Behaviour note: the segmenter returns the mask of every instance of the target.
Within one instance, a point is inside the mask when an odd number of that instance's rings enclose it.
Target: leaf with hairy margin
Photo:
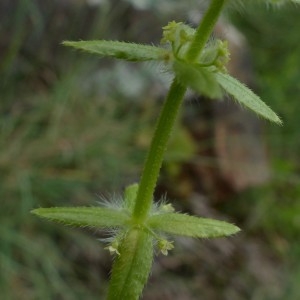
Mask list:
[[[247,108],[253,111],[257,114],[270,121],[274,122],[278,124],[282,124],[282,122],[275,112],[270,108],[254,93],[247,87],[236,79],[229,75],[221,73],[217,73],[216,78],[221,87],[238,102]]]
[[[61,223],[68,225],[79,227],[93,227],[97,228],[118,227],[126,226],[129,220],[129,216],[124,212],[120,210],[115,210],[110,208],[94,207],[54,207],[52,208],[40,208],[32,210],[31,213],[54,222]]]
[[[154,230],[165,232],[171,234],[181,235],[186,236],[200,238],[207,238],[222,237],[231,235],[236,233],[241,230],[236,226],[226,222],[207,218],[201,218],[184,214],[176,213],[168,213],[164,214],[159,214],[151,216],[148,220],[146,224]]]
[[[161,47],[131,43],[117,41],[97,40],[92,41],[64,41],[62,45],[73,47],[77,49],[89,52],[104,57],[111,57],[124,60],[131,61],[142,61],[159,60],[157,61],[167,60],[170,55],[169,51]]]

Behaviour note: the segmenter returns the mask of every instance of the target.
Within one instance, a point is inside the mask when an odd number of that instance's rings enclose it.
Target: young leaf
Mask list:
[[[80,227],[86,226],[90,227],[103,228],[113,226],[111,227],[127,226],[129,218],[128,215],[121,211],[116,210],[108,208],[96,207],[54,207],[52,208],[40,208],[30,211],[34,214],[40,217],[48,219],[55,222],[62,223],[66,225],[70,225]]]
[[[136,183],[134,184],[132,184],[126,187],[124,194],[124,199],[125,197],[124,203],[125,201],[125,207],[131,212],[132,212],[134,207],[137,194],[138,190],[138,184]]]
[[[189,64],[183,61],[175,60],[173,66],[173,68],[178,79],[181,84],[187,86],[195,91],[200,94],[212,98],[219,98],[222,96],[222,92],[220,88],[218,83],[215,78],[215,74],[209,71],[207,68]]]
[[[137,300],[141,295],[143,288],[147,281],[151,269],[153,257],[153,238],[149,233],[140,229],[131,229],[124,238],[119,248],[120,255],[115,258],[115,260],[112,271],[112,275],[109,287],[107,300]]]
[[[169,56],[169,52],[164,48],[146,45],[139,44],[114,41],[99,40],[97,41],[77,41],[79,42],[67,41],[63,42],[63,45],[72,47],[105,57],[112,57],[129,61],[139,61],[160,60],[164,60]]]
[[[240,229],[236,226],[223,221],[221,221],[205,218],[200,218],[183,214],[175,213],[169,213],[167,214],[160,214],[151,216],[148,220],[147,225],[155,230],[166,232],[166,233],[200,238],[205,238],[222,237],[230,235],[237,233]]]
[[[261,99],[248,88],[243,84],[236,79],[227,74],[217,73],[216,78],[218,82],[227,93],[231,95],[240,103],[264,118],[274,122],[278,124],[282,123],[280,119],[273,110],[268,107]]]

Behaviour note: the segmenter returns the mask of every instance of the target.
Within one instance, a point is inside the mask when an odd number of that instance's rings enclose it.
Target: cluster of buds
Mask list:
[[[170,45],[174,57],[179,60],[185,60],[186,53],[190,45],[194,38],[195,30],[189,26],[181,22],[171,21],[173,22],[169,22],[167,26],[163,27],[163,37],[161,40],[161,44]],[[221,72],[226,73],[226,66],[230,58],[227,41],[222,41],[218,39],[214,39],[209,42],[200,54],[198,58],[195,63],[196,64],[202,67],[211,67],[211,68]]]

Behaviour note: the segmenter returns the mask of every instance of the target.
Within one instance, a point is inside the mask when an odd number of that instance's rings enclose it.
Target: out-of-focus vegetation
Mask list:
[[[234,21],[247,38],[252,54],[257,88],[263,99],[269,99],[271,105],[283,119],[284,125],[280,128],[267,125],[265,135],[268,142],[268,150],[272,166],[272,180],[267,187],[255,189],[240,196],[236,209],[238,214],[242,214],[246,224],[257,234],[262,233],[286,262],[283,274],[285,289],[280,299],[298,299],[300,295],[299,281],[300,269],[299,263],[300,255],[299,239],[300,233],[300,149],[299,121],[300,107],[299,103],[300,95],[300,41],[296,28],[300,27],[299,12],[299,7],[288,6],[277,9],[271,9],[259,10],[255,7],[250,8],[241,15],[237,13],[231,16]]]
[[[78,55],[60,45],[62,40],[114,38],[144,42],[159,42],[161,28],[172,15],[177,19],[197,18],[194,8],[198,1],[52,1],[8,0],[0,2],[0,100],[0,193],[1,197],[0,262],[0,283],[1,299],[100,299],[105,290],[111,259],[96,239],[100,235],[61,227],[38,220],[29,214],[31,208],[64,205],[89,205],[99,200],[97,194],[118,190],[137,179],[150,138],[156,113],[155,101],[163,96],[168,78],[163,74],[158,79],[150,64],[137,67],[121,63],[101,62],[86,55]],[[235,25],[244,32],[250,46],[258,92],[284,120],[284,127],[266,126],[269,156],[272,163],[272,180],[266,187],[254,188],[215,208],[232,217],[245,232],[242,240],[234,245],[245,251],[259,251],[257,264],[267,256],[273,266],[270,270],[279,270],[281,286],[269,290],[249,275],[247,255],[240,255],[240,262],[225,263],[222,270],[218,269],[223,259],[213,261],[214,253],[225,252],[232,246],[211,246],[210,252],[201,244],[182,243],[170,258],[158,261],[153,273],[170,278],[166,286],[178,292],[161,294],[150,287],[165,287],[154,279],[145,295],[146,299],[198,299],[200,291],[204,299],[298,299],[300,274],[299,260],[300,194],[298,117],[299,113],[300,44],[297,30],[300,26],[299,9],[289,7],[274,11],[250,9],[232,15]],[[167,170],[179,169],[172,160],[177,149],[170,149]],[[260,254],[261,244],[267,255]],[[172,145],[183,146],[175,140]],[[199,256],[207,261],[199,262]],[[214,280],[203,279],[203,275]]]
[[[65,39],[94,38],[105,35],[107,27],[117,30],[116,22],[125,12],[128,6],[109,7],[114,16],[108,16],[104,6],[90,6],[85,3],[24,1],[3,1],[1,5],[1,70],[1,132],[0,173],[1,217],[0,258],[1,265],[0,278],[1,299],[95,299],[104,294],[110,261],[110,257],[102,248],[96,238],[84,233],[57,228],[36,220],[29,212],[34,207],[80,204],[89,205],[100,199],[97,195],[101,191],[109,193],[112,188],[121,189],[124,184],[135,180],[143,158],[143,147],[136,147],[138,134],[143,123],[147,124],[149,110],[128,103],[134,102],[121,96],[123,92],[117,90],[112,76],[118,76],[119,70],[110,73],[100,70],[97,60],[86,60],[85,64],[59,44]],[[100,87],[93,81],[97,77],[107,77],[107,88],[110,92],[99,95]],[[114,66],[105,66],[111,70]]]

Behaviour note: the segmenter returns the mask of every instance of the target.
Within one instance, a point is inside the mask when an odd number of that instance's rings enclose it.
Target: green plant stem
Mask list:
[[[171,86],[164,105],[158,120],[152,141],[145,163],[140,182],[134,209],[133,214],[134,220],[138,223],[142,223],[146,218],[152,205],[154,191],[158,178],[164,155],[172,128],[173,128],[177,115],[187,88],[181,85],[175,77]],[[226,0],[212,0],[209,7],[196,31],[194,40],[189,49],[186,56],[187,60],[194,61],[203,49],[216,23]]]
[[[122,241],[119,247],[120,254],[115,259],[113,266],[111,278],[108,293],[107,300],[138,300],[146,283],[150,273],[153,260],[153,237],[147,232],[141,229],[131,229],[126,235],[126,236]]]
[[[136,202],[134,209],[133,216],[136,221],[141,222],[146,218],[151,207],[152,203],[154,190],[157,182],[164,155],[171,131],[173,127],[187,87],[185,87],[179,84],[176,78],[174,78],[162,110],[158,120],[154,134],[145,164],[141,179],[139,185]]]
[[[208,9],[203,17],[199,26],[196,31],[194,39],[189,48],[186,55],[186,59],[191,62],[197,59],[197,58],[202,51],[206,44],[212,32],[221,12],[225,3],[225,0],[212,0],[210,5]]]

